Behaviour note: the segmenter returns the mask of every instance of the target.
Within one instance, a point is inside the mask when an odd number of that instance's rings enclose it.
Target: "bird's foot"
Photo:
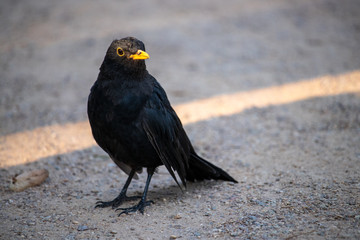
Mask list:
[[[123,214],[129,214],[129,213],[138,211],[143,214],[144,214],[144,208],[149,205],[155,203],[152,201],[147,201],[141,200],[137,205],[127,208],[117,208],[116,211],[121,210],[123,211],[117,216],[119,216]]]
[[[130,201],[135,200],[141,198],[141,196],[133,196],[129,197],[124,194],[121,193],[120,195],[113,200],[111,201],[106,202],[102,201],[97,201],[96,204],[95,208],[105,208],[111,206],[113,209],[119,206],[124,202],[126,201]]]

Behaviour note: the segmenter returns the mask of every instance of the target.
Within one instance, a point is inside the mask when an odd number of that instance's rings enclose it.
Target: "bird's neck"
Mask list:
[[[104,76],[106,78],[104,79],[113,80],[125,80],[140,81],[145,78],[145,77],[148,73],[146,69],[146,66],[144,61],[137,61],[136,64],[132,64],[131,66],[114,64],[104,61],[100,68],[100,75]]]

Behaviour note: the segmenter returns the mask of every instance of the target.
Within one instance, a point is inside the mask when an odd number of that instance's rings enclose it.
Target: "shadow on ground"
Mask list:
[[[109,200],[115,197],[127,178],[104,153],[101,149],[95,147],[47,158],[25,165],[21,165],[1,170],[1,208],[7,210],[0,213],[7,231],[1,237],[50,238],[55,236],[68,239],[77,238],[121,238],[125,236],[132,238],[167,238],[172,235],[188,239],[195,238],[233,237],[248,238],[353,238],[359,235],[359,186],[360,180],[358,175],[360,163],[359,138],[360,119],[359,112],[359,96],[352,94],[345,94],[331,97],[315,98],[284,105],[249,109],[240,114],[212,119],[187,125],[186,128],[198,152],[212,162],[224,168],[240,182],[236,184],[210,181],[190,184],[183,193],[162,166],[152,180],[148,198],[156,202],[146,209],[145,215],[137,214],[119,217],[113,209],[93,209],[96,200]],[[47,168],[50,172],[50,178],[41,186],[18,193],[7,191],[7,183],[11,176],[27,169]],[[129,195],[137,195],[142,192],[145,182],[144,174],[129,187]],[[84,225],[89,230],[83,231]]]

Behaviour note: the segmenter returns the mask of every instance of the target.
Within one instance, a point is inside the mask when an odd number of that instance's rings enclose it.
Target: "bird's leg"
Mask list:
[[[126,201],[134,200],[142,197],[138,196],[134,196],[130,197],[126,196],[126,193],[129,185],[135,173],[135,169],[132,169],[125,184],[122,189],[120,193],[114,200],[106,202],[102,201],[100,201],[96,202],[96,204],[95,208],[103,208],[107,207],[112,206],[112,208],[115,208],[119,206],[125,201]]]
[[[148,174],[146,183],[142,197],[138,204],[134,206],[127,208],[119,208],[115,210],[123,210],[119,215],[120,217],[120,215],[125,213],[126,214],[133,212],[140,211],[143,215],[144,211],[144,208],[154,202],[152,201],[146,201],[146,198],[148,189],[150,182],[155,170],[155,168],[148,168],[147,170]]]

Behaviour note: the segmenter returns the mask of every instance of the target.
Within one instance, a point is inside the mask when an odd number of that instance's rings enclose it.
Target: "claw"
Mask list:
[[[147,171],[148,171],[148,175],[144,191],[138,204],[132,207],[126,208],[118,208],[114,211],[122,210],[122,212],[117,216],[119,216],[123,214],[128,214],[132,212],[136,212],[138,211],[144,214],[144,208],[149,205],[155,203],[152,201],[146,201],[146,198],[148,189],[151,179],[152,175],[154,174],[155,168],[148,168]],[[119,206],[125,201],[133,200],[139,198],[138,196],[128,197],[126,196],[126,192],[131,180],[135,173],[135,169],[132,169],[126,182],[120,194],[112,201],[108,202],[98,201],[96,204],[95,208],[99,207],[102,208],[110,206],[112,206],[112,208],[115,208]]]
[[[128,197],[124,194],[120,194],[118,197],[111,201],[106,202],[104,201],[97,201],[95,207],[96,208],[105,208],[111,206],[112,206],[113,209],[119,206],[124,202],[126,201],[130,201],[135,200],[141,198],[141,196],[134,196]]]
[[[149,206],[155,202],[151,201],[143,201],[141,200],[137,205],[127,208],[118,208],[114,211],[123,210],[118,216],[122,215],[123,214],[129,214],[129,213],[138,211],[143,214],[144,214],[144,208],[147,206]]]
[[[107,202],[101,201],[97,201],[95,207],[96,208],[104,208],[112,205],[113,201]]]

